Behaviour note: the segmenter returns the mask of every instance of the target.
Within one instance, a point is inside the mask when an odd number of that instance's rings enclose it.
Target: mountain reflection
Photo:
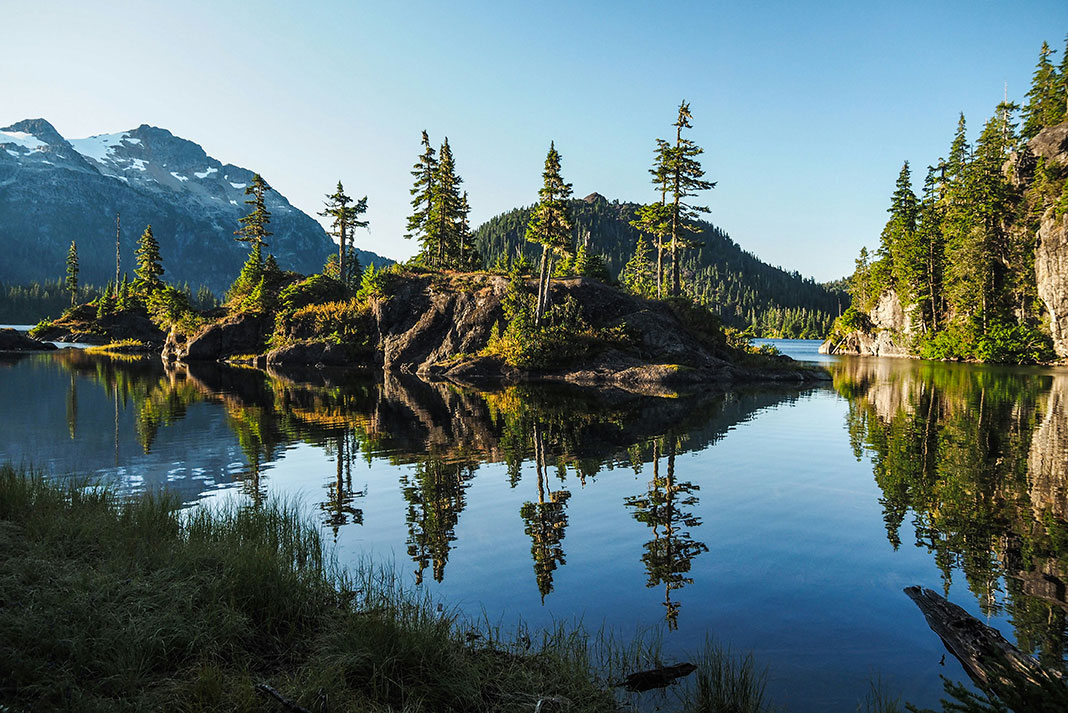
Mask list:
[[[881,503],[889,541],[896,549],[909,530],[916,546],[927,549],[940,571],[947,594],[954,578],[960,574],[986,614],[1006,614],[1014,626],[1019,647],[1038,654],[1046,665],[1062,665],[1068,643],[1066,590],[1068,568],[1068,373],[886,360],[857,360],[842,361],[834,367],[834,388],[849,400],[848,429],[855,455],[870,454],[876,481],[882,493]]]

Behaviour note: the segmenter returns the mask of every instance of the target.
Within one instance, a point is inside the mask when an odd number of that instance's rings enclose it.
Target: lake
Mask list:
[[[131,492],[169,487],[189,504],[235,498],[253,505],[273,496],[297,499],[322,528],[343,562],[373,560],[392,564],[409,586],[426,590],[447,606],[509,629],[520,620],[535,628],[563,620],[616,632],[659,631],[667,656],[682,660],[710,637],[768,668],[770,697],[792,711],[854,711],[874,680],[914,704],[934,706],[942,694],[939,673],[957,681],[966,677],[902,589],[920,583],[947,596],[1050,665],[1063,666],[1068,639],[1065,596],[1068,556],[1068,370],[943,364],[905,360],[819,357],[815,342],[772,340],[785,353],[824,364],[834,380],[811,387],[749,386],[726,391],[709,389],[664,398],[531,385],[481,391],[390,374],[375,377],[325,369],[278,373],[208,364],[167,369],[157,360],[94,357],[78,350],[0,359],[0,460],[107,480]]]

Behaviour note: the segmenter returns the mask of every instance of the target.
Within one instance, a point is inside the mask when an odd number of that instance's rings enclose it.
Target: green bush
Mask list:
[[[989,325],[985,333],[979,338],[976,349],[976,356],[980,361],[994,363],[1031,364],[1050,360],[1055,358],[1050,337],[1037,328],[1026,324],[1015,324],[1011,325],[1001,322],[995,322]]]

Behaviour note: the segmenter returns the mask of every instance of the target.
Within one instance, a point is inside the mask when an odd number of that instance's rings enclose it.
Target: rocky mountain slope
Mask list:
[[[132,272],[136,240],[149,223],[160,245],[168,282],[206,285],[218,294],[227,289],[247,256],[247,248],[232,239],[240,217],[247,213],[244,190],[255,172],[209,157],[199,145],[147,124],[125,132],[68,140],[43,118],[21,121],[0,129],[0,252],[0,282],[22,283],[62,276],[67,249],[72,239],[78,242],[82,282],[101,284],[115,276],[115,214],[121,214],[122,269]],[[283,268],[306,273],[318,271],[335,246],[316,220],[291,205],[284,196],[272,190],[267,197],[273,235],[269,248]],[[372,253],[358,250],[361,264],[389,262]]]

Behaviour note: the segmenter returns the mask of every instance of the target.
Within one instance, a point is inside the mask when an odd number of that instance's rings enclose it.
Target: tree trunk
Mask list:
[[[1033,658],[1020,652],[997,631],[983,623],[930,589],[913,586],[903,590],[920,609],[932,630],[941,638],[945,646],[960,662],[967,673],[980,688],[999,699],[1011,709],[1019,711],[1050,712],[1068,710],[1068,687],[1061,672],[1045,668]]]
[[[543,302],[547,269],[548,255],[548,247],[543,244],[543,251],[539,276],[537,297],[535,313],[535,325],[540,325],[543,311]]]
[[[339,271],[338,278],[340,282],[344,285],[346,284],[345,275],[346,232],[344,221],[341,219],[339,227],[339,254],[338,267]]]

